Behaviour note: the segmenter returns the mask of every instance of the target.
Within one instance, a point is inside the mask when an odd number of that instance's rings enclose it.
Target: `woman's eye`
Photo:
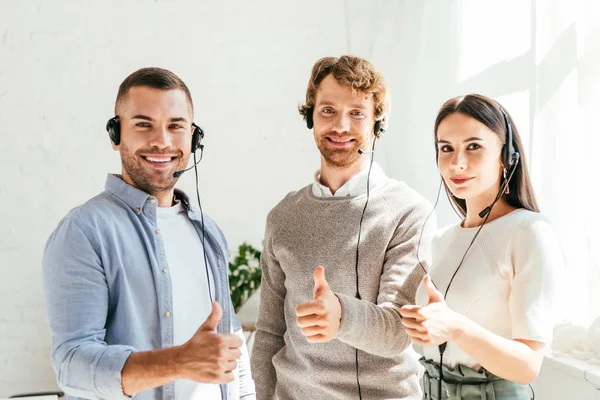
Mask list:
[[[323,113],[328,114],[332,114],[334,112],[333,109],[329,108],[325,108],[324,110],[323,108]]]
[[[470,150],[476,150],[482,147],[480,145],[476,143],[473,143],[469,145],[467,149]]]
[[[451,146],[445,145],[441,147],[440,150],[441,151],[445,153],[451,152],[453,150]]]
[[[355,116],[361,116],[364,114],[360,111],[354,111],[351,113]]]

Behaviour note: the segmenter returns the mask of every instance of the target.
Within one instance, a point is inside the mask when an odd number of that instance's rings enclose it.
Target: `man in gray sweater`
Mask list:
[[[310,185],[289,194],[269,213],[261,262],[263,272],[260,309],[252,358],[252,368],[258,399],[419,399],[420,393],[417,378],[418,362],[404,351],[411,343],[400,321],[399,308],[406,304],[414,304],[416,290],[424,274],[416,256],[419,238],[431,205],[405,184],[388,178],[376,163],[371,164],[370,151],[386,128],[389,111],[388,89],[384,79],[367,60],[350,56],[320,58],[314,66],[307,90],[305,103],[300,110],[313,134],[321,155],[321,167]],[[430,239],[436,223],[428,223],[425,227],[419,251],[420,260],[428,259]]]

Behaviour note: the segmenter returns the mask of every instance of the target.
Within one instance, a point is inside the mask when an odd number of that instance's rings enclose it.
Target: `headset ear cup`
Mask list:
[[[106,128],[107,131],[109,135],[109,137],[114,144],[115,145],[119,145],[120,143],[120,123],[118,119],[118,117],[113,117],[107,121]]]
[[[502,149],[502,159],[503,165],[505,169],[508,169],[510,165],[510,157],[508,151],[508,145],[506,144],[505,143]]]
[[[502,149],[502,159],[504,167],[507,169],[512,165],[514,156],[516,152],[513,142],[513,135],[512,126],[509,119],[508,115],[504,109],[500,106],[504,118],[506,129],[506,134],[505,143]]]
[[[305,118],[307,127],[308,129],[312,129],[314,125],[313,117],[314,109],[312,107],[308,109],[307,108]]]
[[[512,165],[513,161],[513,157],[516,152],[513,143],[513,138],[512,127],[506,118],[507,126],[507,130],[506,141],[502,149],[502,154],[504,167],[508,169]]]
[[[380,137],[379,136],[381,132],[381,126],[382,122],[381,120],[377,120],[375,123],[374,128],[374,133],[376,137]]]
[[[197,150],[198,146],[198,136],[197,129],[195,128],[192,136],[191,147],[191,152],[193,153]]]
[[[191,150],[192,153],[194,153],[202,146],[201,142],[204,136],[204,132],[203,131],[198,125],[194,124],[193,125],[194,129],[192,137]]]

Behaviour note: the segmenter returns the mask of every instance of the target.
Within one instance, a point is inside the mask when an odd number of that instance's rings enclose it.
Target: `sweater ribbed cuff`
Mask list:
[[[366,310],[362,301],[354,297],[339,293],[335,293],[340,302],[342,310],[342,315],[340,325],[340,329],[336,337],[338,339],[353,346],[353,342],[361,340],[364,336],[366,321]]]

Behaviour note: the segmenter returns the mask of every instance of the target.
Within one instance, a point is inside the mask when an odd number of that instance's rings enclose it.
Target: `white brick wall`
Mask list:
[[[350,53],[370,58],[389,80],[392,89],[393,111],[389,130],[376,155],[390,176],[404,180],[432,200],[437,190],[437,175],[433,156],[432,133],[433,119],[442,102],[452,96],[474,91],[494,96],[516,92],[516,103],[507,98],[507,106],[519,120],[533,120],[522,87],[535,87],[536,75],[516,72],[504,62],[515,57],[525,66],[534,65],[534,60],[512,53],[529,37],[511,36],[514,45],[507,44],[505,20],[494,12],[485,31],[498,33],[491,45],[502,45],[508,54],[485,53],[494,79],[461,79],[461,69],[469,58],[481,61],[477,35],[468,35],[486,15],[461,18],[470,9],[463,1],[438,2],[338,0],[328,1],[229,0],[221,1],[174,0],[81,1],[71,0],[0,1],[0,187],[0,397],[20,392],[55,388],[55,376],[49,364],[50,345],[43,303],[40,263],[45,240],[66,212],[102,190],[106,173],[120,171],[119,155],[111,150],[103,125],[111,115],[117,88],[126,75],[143,66],[160,66],[173,70],[189,84],[195,103],[197,123],[206,130],[205,157],[200,165],[202,205],[224,229],[232,249],[244,240],[260,247],[267,212],[284,194],[309,182],[319,160],[312,137],[298,116],[296,107],[302,100],[312,64],[318,57]],[[515,1],[497,6],[509,16],[511,32],[530,32],[530,2]],[[441,226],[454,220],[450,208],[442,203],[437,210]],[[191,194],[194,189],[192,171],[183,176],[179,185]],[[519,129],[527,136],[529,127],[524,122]]]
[[[90,1],[44,0],[16,1],[0,0],[0,136],[3,146],[0,157],[0,227],[0,397],[21,392],[55,388],[55,377],[49,363],[50,344],[44,309],[41,280],[41,256],[46,239],[66,212],[102,190],[107,172],[119,172],[119,156],[111,150],[103,125],[110,116],[119,83],[130,73],[143,66],[161,66],[175,71],[190,85],[196,108],[196,122],[206,130],[205,157],[200,167],[203,206],[225,230],[232,248],[245,239],[260,247],[267,212],[285,193],[309,182],[319,159],[310,133],[303,125],[295,109],[303,96],[312,63],[319,57],[353,52],[365,56],[373,56],[374,14],[381,1],[366,5],[360,1],[320,1],[284,2],[275,0],[235,1]],[[194,190],[192,170],[182,177],[180,186],[190,192]]]

